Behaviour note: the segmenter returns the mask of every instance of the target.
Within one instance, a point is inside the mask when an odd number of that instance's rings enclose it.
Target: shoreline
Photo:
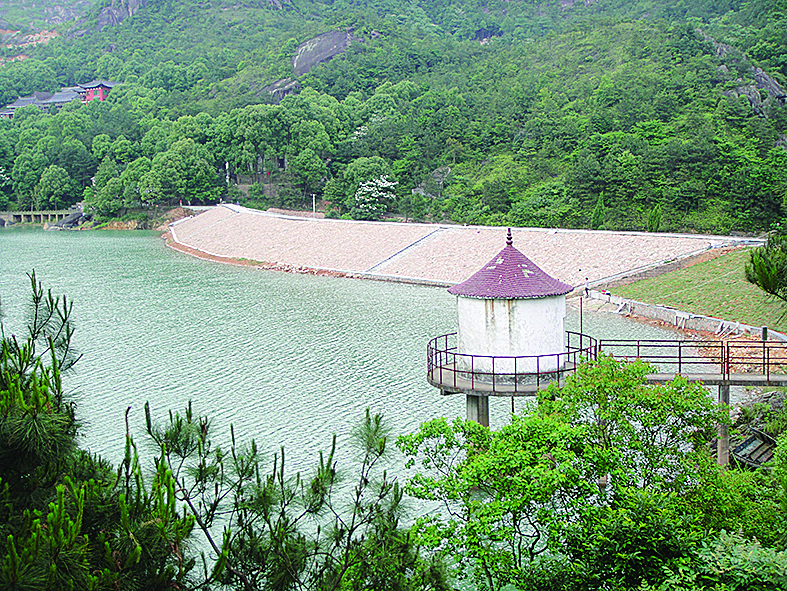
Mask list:
[[[376,222],[324,219],[253,210],[233,205],[225,204],[169,224],[167,245],[190,255],[218,262],[292,272],[447,286],[463,281],[491,260],[505,245],[506,227],[472,226],[392,222]],[[625,278],[652,272],[669,264],[683,266],[698,256],[730,246],[760,244],[759,240],[733,237],[512,227],[514,246],[548,274],[578,288],[586,284],[597,289]]]
[[[353,274],[323,269],[318,269],[258,261],[250,259],[241,259],[233,257],[228,257],[209,253],[181,244],[175,240],[170,229],[166,229],[161,235],[167,247],[177,251],[199,259],[228,265],[246,267],[269,271],[276,271],[299,274],[349,278],[360,278]]]
[[[193,257],[224,264],[299,274],[398,282],[447,288],[462,281],[487,263],[503,246],[504,228],[334,220],[293,215],[288,212],[263,212],[228,204],[170,222],[162,236],[168,247]],[[658,235],[630,232],[596,232],[584,230],[513,228],[515,246],[549,274],[575,286],[568,299],[573,299],[583,292],[586,273],[590,287],[601,290],[647,276],[657,275],[720,256],[731,249],[759,242],[751,239],[717,236]],[[662,309],[657,316],[646,305],[634,302],[645,314],[633,314],[635,305],[628,304],[627,316],[679,330],[688,328],[684,319],[695,315],[669,309],[666,318]],[[703,328],[684,332],[705,339],[720,336]],[[712,319],[716,326],[726,324],[720,319]],[[599,291],[598,298],[608,297]]]

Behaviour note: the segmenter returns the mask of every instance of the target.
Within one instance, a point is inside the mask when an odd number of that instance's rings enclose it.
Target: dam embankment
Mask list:
[[[246,264],[287,271],[323,273],[383,280],[448,286],[464,280],[488,262],[505,244],[505,227],[495,227],[408,223],[351,221],[313,218],[258,211],[226,203],[170,225],[168,242],[172,247],[196,256],[234,264]],[[700,255],[711,249],[757,242],[750,239],[721,236],[598,231],[561,229],[512,228],[514,246],[550,275],[577,287],[583,286],[587,277],[591,286],[600,285],[683,259]]]

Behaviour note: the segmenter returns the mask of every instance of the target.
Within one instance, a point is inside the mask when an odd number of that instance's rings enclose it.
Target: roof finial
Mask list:
[[[508,246],[512,246],[513,244],[513,239],[512,237],[511,228],[508,228],[506,241],[506,245]]]

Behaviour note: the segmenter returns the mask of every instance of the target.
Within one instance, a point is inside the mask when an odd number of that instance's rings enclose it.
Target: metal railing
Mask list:
[[[559,353],[529,356],[493,356],[458,353],[456,343],[456,333],[442,335],[431,340],[427,346],[427,360],[429,380],[433,385],[454,390],[474,390],[483,391],[491,395],[514,395],[518,393],[532,393],[534,387],[539,388],[553,381],[558,381],[574,371],[579,364],[586,359],[595,357],[598,348],[596,339],[579,333],[566,331],[566,350]]]
[[[787,370],[787,343],[776,341],[732,341],[632,340],[617,340],[605,339],[598,341],[598,350],[620,359],[631,360],[640,359],[653,365],[660,372],[686,375],[699,374],[712,374],[728,380],[732,374],[759,374],[769,381],[773,374],[784,375]]]

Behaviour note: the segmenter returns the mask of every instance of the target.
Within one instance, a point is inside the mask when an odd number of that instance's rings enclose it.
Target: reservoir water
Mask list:
[[[29,228],[0,228],[0,295],[6,333],[19,330],[30,291],[26,274],[35,268],[38,279],[56,295],[65,294],[74,302],[76,347],[84,356],[64,381],[74,400],[85,428],[82,445],[116,463],[123,455],[126,407],[130,407],[131,430],[138,442],[143,441],[144,403],[149,401],[154,416],[164,421],[169,410],[181,411],[191,399],[196,413],[210,415],[219,437],[229,438],[229,425],[233,423],[237,441],[255,438],[260,448],[272,454],[285,445],[293,467],[311,465],[318,451],[328,449],[333,432],[338,435],[340,448],[367,408],[384,414],[396,434],[411,432],[429,418],[465,416],[463,396],[442,396],[426,382],[426,343],[430,338],[455,330],[455,301],[445,289],[383,282],[279,273],[202,261],[167,248],[157,234],[146,232],[50,232]],[[675,338],[674,334],[608,314],[584,314],[584,332],[600,338]],[[493,426],[500,426],[510,415],[511,399],[492,399],[489,409]],[[578,331],[579,319],[570,309],[566,328]]]

